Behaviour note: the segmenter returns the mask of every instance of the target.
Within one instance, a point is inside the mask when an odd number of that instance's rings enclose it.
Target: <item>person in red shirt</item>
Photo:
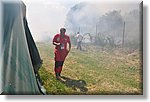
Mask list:
[[[60,30],[60,34],[56,34],[53,39],[53,45],[55,45],[55,51],[54,49],[55,57],[54,56],[55,64],[55,69],[54,67],[55,74],[57,79],[60,80],[61,79],[60,75],[62,70],[63,64],[65,60],[66,56],[67,56],[71,49],[71,44],[69,36],[65,34],[66,30],[65,28],[61,28]],[[69,48],[66,46],[69,45]]]

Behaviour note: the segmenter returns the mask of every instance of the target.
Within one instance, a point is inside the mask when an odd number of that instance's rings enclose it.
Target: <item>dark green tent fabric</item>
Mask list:
[[[28,25],[26,18],[24,18],[23,21],[24,21],[24,25],[26,37],[28,46],[31,59],[32,63],[35,73],[38,73],[38,71],[40,67],[41,63],[42,65],[42,60],[41,59],[37,48],[34,41],[30,31]]]
[[[2,54],[1,56],[2,52],[2,36],[1,38],[2,30],[2,17],[0,16],[0,93],[2,93]],[[2,14],[2,5],[1,0],[0,1],[0,15],[3,15]]]
[[[23,7],[23,3],[20,1],[16,1],[14,2],[3,2],[2,5],[3,9],[2,35],[2,52],[1,56],[3,56],[2,65],[2,88],[3,94],[41,94],[41,93],[38,86],[34,70],[35,67],[38,70],[42,62],[39,54],[33,39],[31,35],[30,31],[27,25],[27,22],[24,16]]]

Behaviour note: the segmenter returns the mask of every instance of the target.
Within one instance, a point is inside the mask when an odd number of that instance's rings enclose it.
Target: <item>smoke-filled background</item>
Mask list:
[[[132,48],[139,48],[140,42],[140,14],[139,5],[137,4],[114,4],[106,3],[108,4],[101,3],[103,4],[99,3],[100,4],[83,2],[77,4],[70,9],[67,15],[65,26],[71,34],[76,34],[76,32],[80,32],[84,37],[85,35],[85,42],[88,42],[87,38],[88,40],[89,38],[89,42],[99,45],[103,47],[109,45],[112,47],[121,46],[123,47],[124,46]]]
[[[77,32],[80,32],[84,37],[84,42],[99,45],[103,47],[108,45],[112,47],[121,46],[125,46],[135,48],[139,48],[140,42],[140,11],[139,6],[140,8],[139,2],[121,2],[117,3],[102,2],[86,0],[69,0],[71,1],[63,0],[54,0],[56,1],[48,0],[37,0],[35,1],[23,0],[25,3],[27,7],[27,17],[29,25],[35,41],[50,41],[56,33],[60,33],[59,32],[60,27],[66,27],[67,31],[67,34],[71,36],[72,41],[75,45],[75,39],[74,37]]]

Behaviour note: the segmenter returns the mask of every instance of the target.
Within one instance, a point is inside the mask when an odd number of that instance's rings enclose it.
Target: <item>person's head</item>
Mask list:
[[[60,34],[63,35],[65,35],[66,29],[65,28],[61,28],[60,30]]]
[[[79,34],[79,32],[76,33]]]

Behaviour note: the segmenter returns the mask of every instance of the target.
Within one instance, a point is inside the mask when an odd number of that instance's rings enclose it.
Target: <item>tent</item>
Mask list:
[[[28,25],[26,18],[26,8],[25,4],[22,1],[18,0],[14,2],[2,2],[2,16],[2,27],[2,32],[1,36],[2,40],[2,48],[1,52],[2,60],[1,76],[2,88],[2,94],[45,94],[45,90],[44,93],[41,89],[42,86],[40,78],[38,72],[39,69],[42,64],[42,61],[35,43],[30,31]]]

